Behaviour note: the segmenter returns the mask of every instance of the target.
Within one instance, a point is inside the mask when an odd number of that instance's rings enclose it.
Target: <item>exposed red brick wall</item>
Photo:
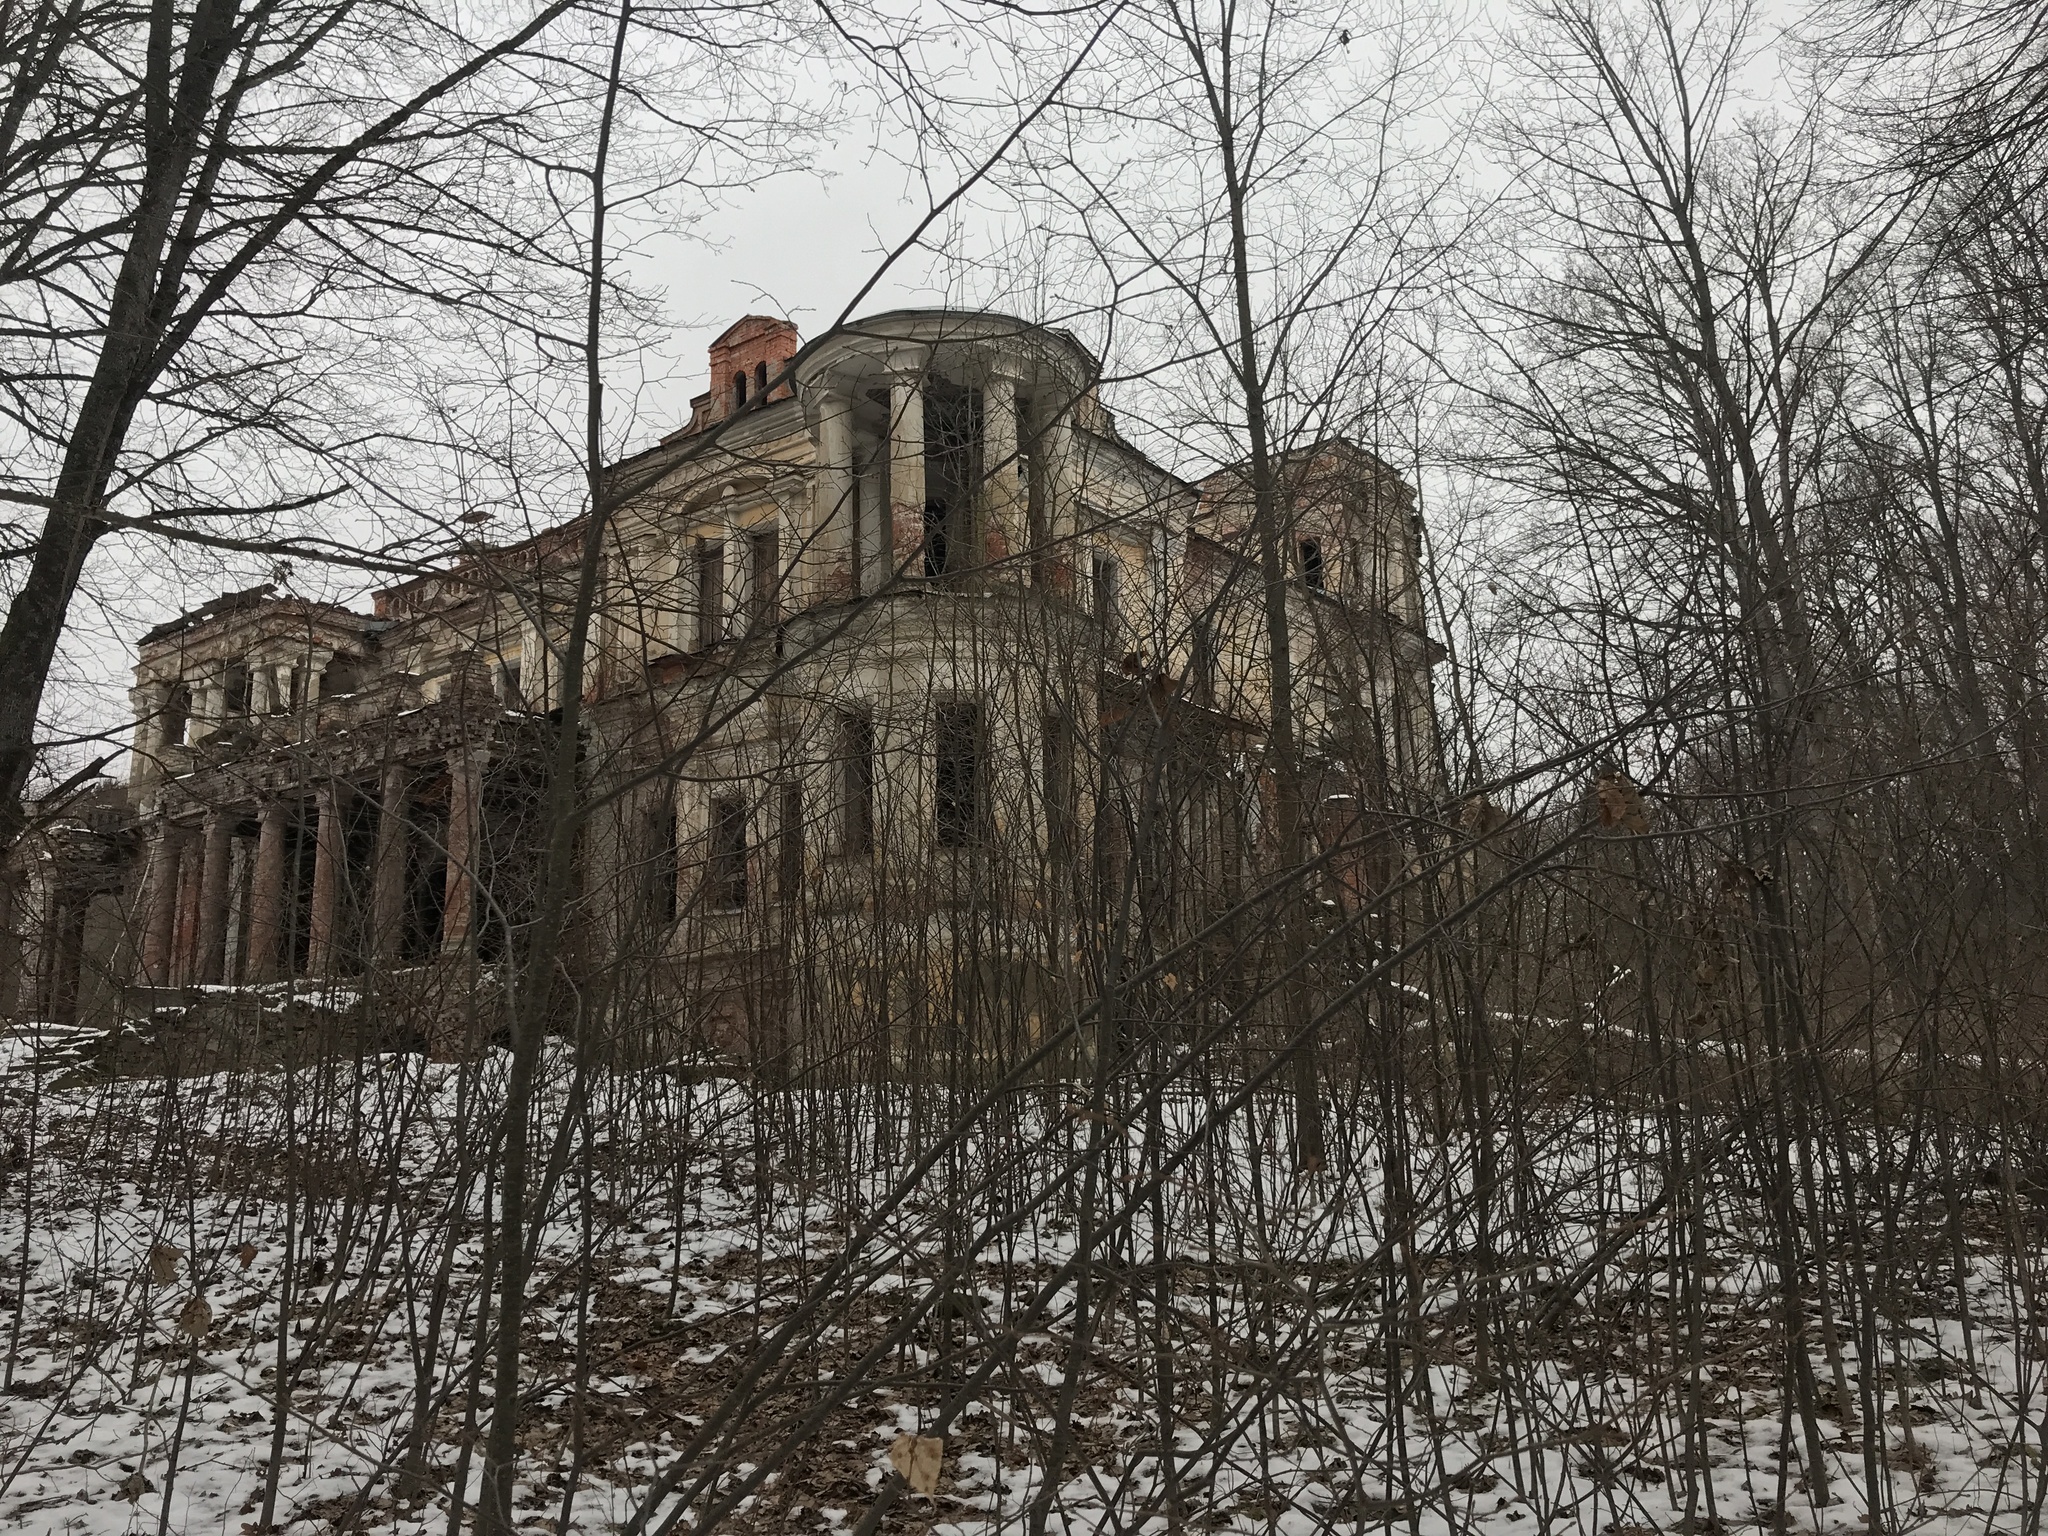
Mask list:
[[[710,420],[721,420],[732,414],[736,405],[735,377],[744,373],[746,380],[746,401],[750,407],[756,400],[760,365],[765,364],[770,383],[800,348],[800,334],[793,324],[773,317],[752,315],[740,319],[712,343],[709,349],[710,395]],[[792,393],[786,384],[770,389],[769,400],[789,399]]]

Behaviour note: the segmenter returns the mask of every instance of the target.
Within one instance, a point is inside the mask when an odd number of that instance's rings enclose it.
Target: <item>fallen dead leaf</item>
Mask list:
[[[891,1465],[915,1493],[929,1497],[935,1495],[943,1456],[943,1440],[937,1437],[918,1436],[905,1433],[897,1436],[891,1446],[889,1456]]]
[[[202,1295],[194,1294],[179,1312],[176,1322],[177,1329],[197,1340],[203,1338],[211,1328],[213,1321],[212,1309]]]

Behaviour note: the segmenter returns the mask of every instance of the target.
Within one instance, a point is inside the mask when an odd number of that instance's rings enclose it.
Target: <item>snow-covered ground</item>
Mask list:
[[[1880,1338],[1840,1330],[1855,1415],[1840,1413],[1818,1324],[1809,1330],[1832,1503],[1816,1504],[1803,1421],[1784,1412],[1783,1308],[1754,1197],[1738,1181],[1689,1191],[1683,1209],[1709,1237],[1696,1361],[1684,1342],[1688,1289],[1672,1285],[1670,1220],[1641,1221],[1554,1317],[1547,1297],[1657,1185],[1648,1160],[1564,1116],[1516,1155],[1543,1198],[1542,1231],[1495,1230],[1490,1282],[1473,1263],[1472,1149],[1448,1142],[1407,1148],[1413,1229],[1392,1225],[1384,1172],[1368,1139],[1318,1178],[1292,1178],[1258,1118],[1197,1135],[1208,1113],[1194,1096],[1171,1102],[1151,1145],[1189,1150],[1151,1200],[1144,1126],[1080,1112],[1066,1088],[1032,1088],[890,1199],[937,1122],[875,1111],[871,1096],[757,1094],[727,1079],[599,1077],[584,1136],[566,1138],[530,1289],[519,1520],[529,1527],[605,1531],[626,1529],[657,1478],[682,1468],[679,1530],[855,1530],[885,1487],[897,1435],[941,1433],[945,1452],[935,1492],[895,1496],[879,1529],[965,1533],[1192,1531],[1588,1532],[1872,1528],[1933,1533],[2023,1531],[2043,1506],[2041,1343],[2016,1324],[2033,1277],[1988,1239],[1969,1255],[1970,1337],[1934,1257],[1895,1286]],[[462,1067],[391,1055],[284,1074],[71,1083],[16,1052],[0,1125],[9,1159],[0,1224],[7,1388],[0,1396],[0,1529],[81,1533],[258,1531],[274,1443],[279,1530],[441,1532],[476,1502],[489,1383],[475,1351],[489,1252],[480,1216],[491,1193],[482,1138],[503,1064]],[[556,1070],[538,1144],[549,1148],[566,1106]],[[1092,1204],[1077,1169],[1092,1134],[1102,1155]],[[1084,1229],[1095,1239],[1086,1279],[1073,1264]],[[279,1361],[293,1378],[279,1435]]]

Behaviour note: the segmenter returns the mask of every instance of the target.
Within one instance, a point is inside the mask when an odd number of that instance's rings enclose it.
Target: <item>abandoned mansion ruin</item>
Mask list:
[[[1264,521],[1246,465],[1185,482],[1128,445],[1096,395],[1097,363],[1071,336],[995,314],[910,310],[880,315],[804,344],[786,322],[749,316],[711,346],[710,386],[679,431],[614,467],[592,570],[577,752],[575,879],[558,976],[554,1012],[666,1050],[709,1048],[809,1069],[863,1071],[922,1050],[1009,1050],[1098,992],[1104,972],[1172,949],[1255,972],[1259,948],[1228,922],[1270,866],[1279,782],[1271,746],[1276,614],[1320,903],[1369,903],[1401,862],[1390,811],[1433,761],[1429,669],[1411,492],[1371,453],[1338,438],[1280,456]],[[548,776],[589,528],[581,521],[511,543],[468,542],[447,566],[377,593],[367,613],[260,589],[226,595],[144,636],[135,667],[131,771],[48,817],[13,874],[20,956],[7,985],[16,1014],[107,1020],[215,988],[306,980],[451,1018],[519,982],[539,901]]]

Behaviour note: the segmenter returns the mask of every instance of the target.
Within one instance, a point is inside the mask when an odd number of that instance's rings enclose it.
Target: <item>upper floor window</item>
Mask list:
[[[749,621],[756,630],[773,626],[779,619],[780,556],[778,530],[771,525],[749,535],[751,566],[749,574]]]
[[[1107,550],[1096,550],[1091,557],[1091,594],[1093,615],[1106,631],[1115,631],[1117,620],[1119,575],[1119,563],[1114,553]]]
[[[766,360],[757,363],[755,371],[755,390],[757,397],[765,401],[769,386],[769,370]]]
[[[748,380],[745,371],[741,370],[733,375],[733,405],[736,410],[746,405],[748,394]]]
[[[161,718],[161,739],[164,745],[180,745],[185,742],[191,707],[191,687],[182,681],[171,685],[167,692]]]
[[[1299,552],[1301,576],[1304,585],[1310,589],[1320,591],[1325,589],[1325,559],[1321,541],[1314,539],[1299,540]]]
[[[724,544],[718,541],[707,541],[700,544],[695,553],[696,644],[698,649],[709,649],[723,640],[724,620]]]
[[[1213,623],[1208,615],[1195,615],[1191,622],[1188,691],[1194,701],[1205,705],[1213,702],[1216,690],[1217,650]]]
[[[236,717],[248,714],[251,700],[251,676],[249,667],[241,662],[228,665],[225,673],[223,687],[223,717]]]

